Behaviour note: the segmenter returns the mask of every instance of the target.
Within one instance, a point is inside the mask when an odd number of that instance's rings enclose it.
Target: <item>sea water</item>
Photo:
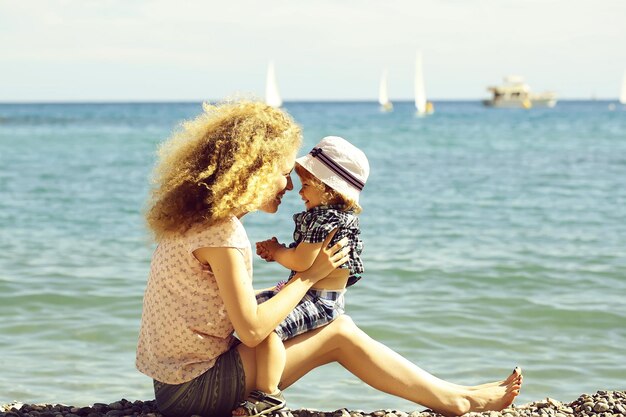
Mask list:
[[[505,377],[518,364],[525,372],[525,384],[517,404],[548,397],[570,402],[583,392],[626,387],[626,108],[608,109],[608,102],[592,102],[560,102],[555,109],[509,110],[486,109],[476,102],[437,102],[435,115],[417,118],[411,103],[397,103],[394,113],[381,113],[375,103],[287,103],[285,107],[304,128],[303,154],[325,135],[342,135],[366,152],[372,171],[362,195],[365,278],[347,292],[347,312],[368,334],[440,378],[463,384],[481,383]],[[182,121],[201,112],[201,103],[134,103],[126,104],[0,104],[0,402],[59,402],[78,405],[127,399],[153,399],[151,380],[135,370],[134,361],[143,294],[153,247],[142,219],[156,148]],[[421,409],[412,403],[373,390],[336,364],[315,370],[285,392],[291,406],[332,410],[345,407],[369,410],[382,408]],[[252,242],[276,236],[283,242],[291,241],[292,213],[304,209],[296,191],[286,195],[278,215],[252,214],[243,219]],[[267,286],[288,276],[283,267],[255,258],[255,285]]]

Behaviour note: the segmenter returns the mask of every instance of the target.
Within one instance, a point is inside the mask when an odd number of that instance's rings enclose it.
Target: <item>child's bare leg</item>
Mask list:
[[[256,370],[256,376],[254,389],[259,390],[268,394],[276,394],[278,390],[278,386],[284,370],[286,361],[286,352],[282,341],[276,333],[272,332],[267,338],[254,348],[253,354],[255,358]],[[240,406],[232,411],[232,416],[239,417],[247,416],[249,414],[244,407]],[[246,387],[248,392],[252,390],[250,387]],[[240,350],[247,350],[240,346]]]
[[[276,333],[272,332],[263,342],[256,347],[256,360],[257,366],[256,385],[257,389],[270,394],[278,392],[278,386],[282,376],[286,361],[286,355],[285,348],[282,341]]]

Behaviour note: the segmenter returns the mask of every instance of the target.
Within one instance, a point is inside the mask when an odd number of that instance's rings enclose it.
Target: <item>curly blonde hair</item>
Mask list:
[[[343,211],[352,211],[357,214],[362,212],[362,207],[354,200],[345,196],[324,183],[299,164],[297,162],[294,169],[301,180],[309,181],[311,185],[321,192],[321,201],[322,205],[339,205]]]
[[[301,130],[291,117],[284,112],[256,101],[244,100],[216,105],[203,104],[203,113],[194,119],[182,123],[181,128],[159,147],[158,160],[153,173],[153,187],[146,214],[147,224],[157,242],[169,234],[183,233],[195,225],[210,225],[228,217],[257,210],[276,192],[274,186],[276,177],[284,167],[285,159],[296,153],[301,144]]]

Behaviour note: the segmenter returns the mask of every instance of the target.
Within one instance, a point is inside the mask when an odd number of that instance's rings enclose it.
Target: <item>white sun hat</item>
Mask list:
[[[360,192],[363,188],[369,175],[369,163],[365,154],[359,149],[341,137],[335,136],[326,136],[306,155],[295,160],[296,162],[325,184],[346,197],[358,202]]]

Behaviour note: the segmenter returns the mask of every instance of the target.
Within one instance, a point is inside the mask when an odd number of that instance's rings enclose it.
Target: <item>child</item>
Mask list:
[[[349,261],[315,284],[295,308],[275,330],[256,349],[257,377],[257,389],[234,411],[233,415],[262,415],[283,408],[286,403],[278,387],[285,365],[285,350],[282,342],[298,335],[328,324],[344,312],[344,289],[358,281],[363,270],[361,259],[362,244],[357,214],[362,210],[357,201],[369,174],[369,163],[364,153],[341,137],[329,136],[321,140],[309,154],[296,160],[295,169],[302,183],[300,194],[307,210],[294,215],[295,226],[294,241],[287,247],[274,238],[257,243],[257,254],[267,261],[275,261],[292,270],[290,278],[298,271],[305,271],[310,267],[321,249],[323,241],[332,230],[338,229],[330,244],[348,236],[350,255]],[[273,288],[257,294],[257,300],[260,304],[275,295],[287,283],[283,280]]]

